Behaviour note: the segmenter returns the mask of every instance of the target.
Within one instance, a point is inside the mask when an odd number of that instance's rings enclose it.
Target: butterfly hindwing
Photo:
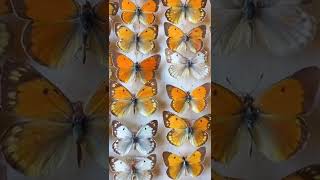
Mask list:
[[[131,168],[129,164],[126,164],[128,163],[124,161],[114,157],[110,157],[109,159],[109,163],[111,171],[115,173],[113,177],[114,179],[115,180],[127,179],[131,179]]]
[[[132,100],[133,96],[130,91],[121,84],[117,82],[111,82],[111,96],[112,102],[110,106],[111,108],[111,113],[116,116],[118,117],[122,117],[126,115],[131,109],[132,104]]]
[[[186,160],[188,163],[187,170],[188,172],[191,176],[195,177],[199,176],[202,172],[204,168],[202,162],[203,164],[204,158],[205,160],[206,149],[205,147],[201,147],[191,154],[192,155],[187,156]]]
[[[156,141],[152,138],[156,135],[158,127],[158,123],[156,120],[152,120],[147,124],[141,127],[136,134],[136,137],[139,139],[137,143],[136,144],[136,148],[141,154],[145,155],[149,154],[154,151],[154,150],[156,147]]]
[[[207,99],[209,95],[210,91],[210,83],[206,83],[194,89],[191,93],[191,104],[190,102],[193,111],[197,113],[199,113],[203,111],[207,106]]]
[[[187,94],[185,91],[179,88],[172,85],[166,85],[167,94],[171,100],[172,98],[171,107],[175,112],[181,112],[185,110]]]
[[[112,130],[113,134],[117,139],[112,145],[114,152],[120,155],[123,155],[128,154],[131,149],[133,145],[133,134],[128,128],[118,121],[113,121],[112,124]]]
[[[139,33],[139,40],[140,41],[136,42],[137,50],[142,53],[144,54],[148,54],[152,52],[155,48],[155,40],[157,39],[158,35],[158,26],[156,25],[152,25],[154,26],[147,27],[146,29]]]
[[[149,116],[153,114],[157,109],[158,104],[155,98],[154,98],[157,93],[157,85],[156,80],[152,80],[145,83],[144,85],[139,91],[136,96],[138,100],[137,103],[137,109],[140,113],[141,114],[145,116]]]
[[[189,126],[188,122],[184,119],[168,111],[164,111],[163,114],[163,118],[165,127],[167,128],[171,128],[167,135],[167,139],[171,144],[176,146],[180,146],[187,140],[188,136],[188,131],[187,131]]]
[[[208,138],[209,135],[208,135],[207,131],[210,127],[211,120],[211,116],[210,113],[199,118],[194,122],[192,127],[193,133],[193,134],[190,141],[193,146],[198,147],[202,146],[203,145],[207,142]]]

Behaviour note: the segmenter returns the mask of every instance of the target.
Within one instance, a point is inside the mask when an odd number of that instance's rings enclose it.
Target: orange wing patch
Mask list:
[[[167,22],[164,23],[165,33],[168,38],[166,42],[168,47],[169,48],[174,51],[184,51],[188,48],[191,51],[195,53],[200,51],[203,47],[203,39],[205,38],[206,30],[206,26],[204,25],[199,26],[193,29],[187,34],[184,33],[181,29],[174,25]]]

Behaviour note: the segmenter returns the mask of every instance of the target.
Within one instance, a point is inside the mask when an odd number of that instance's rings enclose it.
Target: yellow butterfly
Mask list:
[[[108,8],[105,0],[98,0],[94,2],[90,1],[60,0],[11,0],[14,9],[17,16],[28,21],[23,33],[22,34],[22,40],[23,46],[27,54],[34,60],[40,64],[52,68],[62,67],[67,62],[69,62],[74,59],[80,59],[84,63],[85,63],[89,54],[100,61],[104,65],[106,64],[107,54],[107,39],[106,37],[108,33],[107,25],[108,19]]]
[[[155,25],[148,27],[138,34],[134,32],[127,27],[123,25],[119,24],[115,24],[115,29],[116,35],[119,39],[117,43],[118,48],[125,52],[129,52],[131,51],[133,47],[138,51],[144,54],[146,54],[151,53],[153,49],[154,51],[155,45],[155,41],[158,35],[158,27],[159,26]]]
[[[178,179],[180,178],[182,173],[187,172],[192,176],[195,177],[200,176],[204,168],[202,164],[204,160],[206,152],[206,148],[205,147],[201,147],[194,152],[190,155],[186,157],[182,157],[180,156],[167,151],[163,152],[163,159],[165,164],[168,168],[166,172],[169,178],[174,179]]]
[[[109,16],[113,16],[117,14],[119,7],[119,6],[117,2],[111,2],[107,3],[109,4]]]
[[[1,81],[2,86],[1,93],[2,100],[1,103],[3,112],[15,117],[16,124],[8,130],[3,139],[1,149],[9,164],[14,168],[24,174],[30,176],[41,176],[49,174],[61,166],[72,146],[77,147],[77,155],[78,165],[81,165],[85,154],[105,166],[107,155],[106,151],[107,147],[106,140],[107,125],[106,121],[108,97],[107,81],[101,85],[84,107],[82,102],[71,103],[69,99],[53,84],[28,64],[19,63],[8,60],[3,66]]]
[[[203,39],[205,38],[206,32],[206,27],[205,25],[201,25],[192,29],[188,34],[184,33],[180,28],[170,23],[166,22],[164,24],[165,35],[169,37],[168,38],[166,42],[169,49],[173,50],[174,51],[186,51],[188,48],[191,52],[196,53],[203,49]]]
[[[205,115],[201,117],[196,120],[195,121],[191,127],[190,123],[187,120],[176,115],[168,111],[164,111],[163,116],[164,124],[166,128],[173,128],[168,132],[167,136],[167,140],[173,145],[177,146],[181,146],[186,140],[190,140],[191,144],[196,147],[199,147],[206,143],[208,136],[207,130],[210,128],[211,115],[209,114]]]
[[[194,89],[193,91],[189,92],[190,91],[185,92],[185,91],[179,88],[172,85],[166,85],[166,87],[167,93],[170,99],[172,99],[171,103],[171,107],[174,111],[179,113],[184,111],[188,109],[189,106],[191,106],[192,111],[196,113],[200,113],[201,112],[206,108],[207,104],[207,100],[210,90],[210,83],[206,83]]]
[[[269,159],[276,162],[286,160],[295,155],[297,151],[301,149],[307,140],[309,134],[303,117],[305,115],[312,110],[314,99],[317,95],[320,83],[320,69],[314,66],[305,68],[282,80],[275,84],[255,100],[249,93],[240,97],[229,90],[218,84],[212,83],[212,104],[211,109],[213,117],[212,126],[212,155],[214,160],[224,163],[229,163],[238,151],[240,132],[245,129],[250,136],[251,142],[255,144],[258,150],[262,153]]]
[[[155,80],[153,80],[145,83],[143,87],[140,89],[136,95],[133,95],[129,90],[119,83],[117,82],[111,82],[111,100],[112,98],[111,107],[111,113],[115,116],[119,117],[123,117],[128,115],[133,111],[134,115],[136,111],[145,116],[149,116],[155,112],[157,108],[157,102],[154,98],[154,97],[157,93],[157,85]]]
[[[150,25],[155,21],[155,17],[154,13],[158,10],[158,4],[159,4],[158,0],[147,0],[143,3],[142,7],[138,7],[130,0],[120,0],[121,9],[122,11],[121,18],[124,23],[129,24],[133,23],[136,19],[145,25]]]
[[[168,21],[174,23],[174,24],[178,24],[183,17],[192,23],[200,23],[205,18],[206,12],[202,9],[206,7],[207,0],[185,0],[188,1],[184,4],[179,0],[162,0],[164,6],[166,6],[170,8],[166,10],[165,15]]]

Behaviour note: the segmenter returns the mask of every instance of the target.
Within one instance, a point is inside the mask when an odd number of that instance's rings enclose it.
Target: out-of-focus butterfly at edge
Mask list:
[[[274,55],[285,55],[297,52],[307,46],[310,41],[313,40],[316,32],[316,23],[313,17],[309,16],[300,6],[306,1],[302,0],[280,0],[276,1],[264,0],[214,0],[214,11],[217,22],[222,22],[218,25],[216,25],[217,29],[214,33],[214,48],[218,55],[226,55],[231,54],[240,49],[256,47],[256,45],[268,48]]]
[[[119,7],[118,3],[116,2],[110,2],[108,3],[109,5],[109,20],[108,22],[109,26],[107,27],[109,27],[108,31],[109,29],[108,35],[110,35],[111,27],[111,23],[110,16],[115,16],[117,14]]]
[[[158,26],[156,25],[150,26],[145,29],[139,33],[136,33],[124,25],[119,24],[115,24],[115,29],[116,35],[119,39],[117,42],[117,47],[123,51],[125,52],[129,52],[133,49],[133,45],[135,49],[143,54],[147,54],[152,52],[153,49],[154,51],[155,46],[155,42],[153,42],[157,39],[158,33]]]
[[[319,180],[320,172],[320,165],[318,164],[313,164],[315,165],[310,165],[303,168],[294,172],[287,176],[283,178],[280,179],[283,180]],[[246,179],[238,178],[224,177],[220,175],[216,172],[214,170],[214,174],[212,178],[214,180],[244,180]]]
[[[134,95],[126,88],[124,86],[117,82],[111,82],[111,113],[115,116],[119,117],[123,117],[128,115],[133,111],[134,115],[137,111],[144,116],[149,116],[155,112],[157,108],[157,102],[154,97],[157,93],[157,84],[155,80],[153,80],[145,83],[143,87]]]
[[[134,133],[128,128],[118,121],[114,120],[112,123],[112,130],[113,134],[117,139],[112,145],[114,152],[122,156],[123,156],[129,153],[131,149],[137,150],[140,154],[146,155],[152,153],[156,147],[156,141],[152,138],[156,135],[158,127],[158,122],[155,120],[150,121],[150,122],[143,126],[135,133]]]
[[[202,162],[203,164],[204,158],[205,160],[206,149],[205,147],[201,147],[194,152],[190,155],[186,157],[182,157],[180,156],[167,151],[163,152],[163,159],[165,164],[168,168],[166,172],[169,178],[174,179],[179,179],[183,173],[187,174],[186,172],[193,177],[196,177],[202,174],[204,168]]]
[[[174,114],[168,111],[164,111],[163,114],[163,118],[164,124],[166,128],[171,128],[167,135],[167,139],[169,143],[175,146],[180,146],[187,140],[189,140],[192,145],[196,147],[199,147],[203,145],[207,142],[208,136],[207,130],[210,128],[211,114],[208,114],[201,117],[194,121],[193,125],[191,125],[189,121]]]
[[[138,77],[143,83],[145,83],[154,79],[155,79],[155,72],[158,68],[160,63],[161,57],[160,55],[154,55],[147,58],[143,60],[139,63],[140,62],[134,62],[128,57],[120,53],[119,52],[113,60],[113,64],[116,69],[117,69],[116,74],[118,79],[122,82],[126,83],[132,80],[137,80]]]
[[[238,147],[240,143],[241,132],[248,132],[251,141],[250,150],[250,155],[252,151],[252,144],[254,143],[259,151],[264,154],[266,158],[275,162],[286,160],[296,154],[304,145],[309,135],[304,119],[304,116],[311,112],[315,104],[315,100],[318,96],[320,77],[320,69],[314,66],[303,69],[284,79],[275,84],[255,100],[251,94],[244,94],[240,97],[229,90],[218,84],[212,83],[212,102],[211,109],[213,117],[211,125],[212,129],[212,159],[223,163],[227,163],[231,161],[238,151]]]
[[[194,78],[199,80],[205,78],[209,73],[210,69],[208,65],[206,64],[207,62],[207,51],[200,51],[195,54],[193,58],[187,58],[185,57],[181,54],[177,52],[173,51],[169,49],[166,49],[165,51],[167,62],[171,64],[168,70],[170,75],[175,78],[178,79],[186,79],[190,77],[190,76]]]
[[[126,161],[124,161],[114,157],[110,157],[109,160],[110,167],[111,171],[115,173],[113,177],[114,180],[131,180],[135,179],[140,180],[151,180],[153,177],[152,170],[154,169],[156,162],[156,156],[157,155],[153,154],[147,157],[134,157]]]
[[[178,27],[170,23],[166,22],[164,24],[165,35],[169,37],[168,38],[166,42],[168,47],[169,48],[174,51],[176,51],[180,52],[185,51],[188,49],[192,52],[195,53],[203,49],[203,39],[205,38],[206,32],[206,27],[205,25],[201,25],[192,29],[188,34],[186,34]]]
[[[12,115],[17,123],[9,129],[2,140],[1,149],[6,159],[11,166],[22,173],[29,176],[41,176],[49,174],[61,166],[70,150],[73,144],[77,151],[77,158],[79,167],[83,163],[84,155],[87,155],[101,164],[105,166],[107,144],[106,137],[107,128],[106,116],[107,112],[106,108],[108,101],[106,97],[108,91],[106,81],[101,85],[85,106],[81,102],[71,103],[69,99],[53,84],[29,65],[8,60],[3,66],[1,80],[2,87],[1,92],[3,113]]]
[[[178,24],[183,17],[187,20],[192,23],[198,23],[202,22],[206,15],[206,11],[202,9],[206,7],[207,0],[187,0],[184,4],[179,0],[162,0],[164,6],[166,6],[170,8],[166,10],[165,15],[168,21],[175,24]]]
[[[40,64],[52,68],[57,68],[62,66],[67,62],[74,59],[80,59],[84,63],[85,63],[90,52],[93,58],[98,59],[102,64],[106,64],[107,54],[107,31],[108,11],[105,0],[99,0],[94,4],[87,0],[84,3],[80,4],[73,0],[12,0],[13,7],[17,16],[23,19],[30,20],[24,30],[22,37],[23,45],[26,52],[31,58]]]
[[[124,23],[129,24],[133,23],[136,19],[140,24],[140,22],[145,25],[150,25],[155,21],[155,17],[154,13],[158,10],[158,6],[159,2],[158,0],[147,0],[143,3],[142,7],[137,7],[137,5],[130,0],[120,0],[120,7],[122,11],[121,18]]]
[[[203,111],[207,106],[207,100],[210,90],[210,83],[206,83],[196,88],[190,92],[189,91],[185,92],[185,91],[179,88],[172,85],[166,85],[167,94],[172,101],[171,102],[171,107],[174,111],[179,113],[183,112],[188,109],[190,105],[192,110],[192,111],[196,113],[199,113]]]

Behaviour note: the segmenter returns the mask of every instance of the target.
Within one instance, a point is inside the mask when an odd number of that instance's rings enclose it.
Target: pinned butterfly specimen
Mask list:
[[[40,64],[52,68],[57,68],[61,67],[67,62],[71,60],[78,59],[85,63],[89,55],[88,52],[95,59],[99,60],[102,64],[106,64],[105,60],[107,59],[107,33],[108,9],[104,0],[99,0],[94,4],[89,1],[79,4],[73,0],[11,0],[16,13],[20,18],[30,20],[23,33],[22,38],[24,48],[27,54],[34,60]]]
[[[130,29],[124,25],[119,24],[115,24],[115,29],[116,35],[119,39],[117,43],[118,48],[125,52],[129,52],[134,48],[143,54],[147,54],[152,52],[153,49],[154,51],[155,45],[155,41],[158,35],[158,26],[156,25],[150,26],[145,29],[139,33],[140,34],[134,32]]]
[[[320,82],[320,69],[314,66],[303,69],[284,79],[274,84],[266,91],[262,95],[255,98],[250,94],[244,94],[240,97],[229,90],[218,84],[213,83],[212,88],[212,104],[211,109],[213,117],[212,124],[212,155],[214,160],[224,163],[229,163],[238,151],[238,146],[240,142],[240,133],[247,132],[251,140],[251,145],[254,143],[258,151],[264,154],[266,158],[275,162],[286,160],[296,154],[304,145],[307,140],[309,134],[305,122],[303,118],[312,110],[315,99],[318,93]],[[250,147],[250,155],[252,151],[252,145]]]
[[[192,29],[188,34],[186,34],[178,27],[174,25],[167,22],[165,22],[164,25],[165,35],[169,37],[168,38],[166,42],[168,47],[169,48],[174,51],[184,51],[188,49],[192,52],[195,53],[200,51],[203,47],[203,39],[205,38],[206,32],[206,27],[205,25],[201,25],[197,27]]]
[[[210,90],[210,83],[206,83],[196,88],[190,92],[188,90],[187,92],[179,88],[172,85],[166,85],[167,94],[172,101],[171,102],[171,107],[174,111],[179,113],[183,112],[191,107],[192,111],[196,113],[200,113],[201,112],[206,108],[207,104],[207,100]]]
[[[155,80],[153,80],[145,83],[143,87],[140,89],[136,95],[133,95],[129,90],[119,83],[117,82],[112,82],[111,85],[111,100],[112,98],[111,107],[111,113],[115,116],[119,117],[123,117],[128,115],[133,111],[134,115],[137,111],[142,115],[145,116],[149,116],[155,112],[157,108],[157,102],[154,97],[157,93],[157,85]]]
[[[139,20],[137,21],[140,22],[145,25],[150,25],[155,21],[155,17],[154,13],[158,10],[158,4],[159,4],[158,0],[146,0],[142,6],[143,7],[137,7],[135,3],[134,3],[130,0],[120,0],[120,7],[122,11],[121,18],[124,23],[129,24],[133,23],[135,20]]]
[[[196,147],[199,147],[203,145],[207,142],[208,136],[207,130],[210,128],[211,115],[209,114],[205,115],[194,121],[193,125],[191,126],[189,122],[189,121],[174,114],[168,111],[164,111],[163,116],[164,124],[166,128],[171,128],[167,135],[167,139],[169,143],[175,146],[180,146],[187,140],[189,140],[192,145]]]
[[[182,157],[180,156],[167,151],[163,152],[163,159],[165,164],[168,168],[166,172],[169,178],[174,179],[179,179],[184,172],[188,172],[188,174],[194,177],[200,176],[204,168],[202,163],[203,163],[205,156],[206,151],[205,147],[201,147],[194,152],[190,155],[186,157]]]
[[[215,49],[219,55],[228,55],[245,48],[252,48],[257,46],[269,49],[274,55],[286,55],[300,51],[307,46],[310,41],[314,39],[317,25],[314,18],[308,15],[300,6],[307,1],[299,0],[292,1],[288,0],[279,0],[275,1],[263,0],[242,0],[236,1],[214,0],[214,11],[217,22],[222,22],[217,25],[217,30],[215,33]]]
[[[117,14],[119,7],[119,6],[117,2],[111,2],[107,3],[109,4],[109,16],[113,16]]]
[[[181,54],[177,52],[173,51],[169,49],[166,49],[165,53],[166,53],[167,62],[171,64],[168,70],[170,75],[175,78],[178,79],[185,79],[190,77],[190,76],[194,78],[199,80],[205,78],[209,73],[210,69],[208,65],[206,64],[207,62],[207,51],[200,51],[196,53],[194,57],[190,58],[186,58]]]
[[[107,144],[106,138],[107,126],[106,117],[107,111],[106,107],[108,102],[106,96],[108,90],[106,81],[101,85],[85,106],[80,101],[73,103],[53,84],[29,65],[8,60],[3,66],[1,80],[2,87],[1,92],[2,99],[1,104],[3,112],[13,116],[16,123],[7,131],[2,140],[1,149],[8,163],[18,171],[28,176],[44,176],[50,174],[62,165],[72,148],[76,148],[76,154],[78,166],[82,166],[85,154],[105,166]]]
[[[166,6],[170,8],[166,10],[165,15],[168,21],[172,23],[177,24],[181,21],[182,18],[184,18],[190,22],[195,24],[198,23],[202,22],[206,15],[206,12],[202,9],[206,7],[207,0],[187,0],[184,4],[179,0],[162,0],[164,6]]]
[[[310,165],[299,170],[281,179],[284,180],[318,180],[320,176],[320,165],[318,164],[313,164],[315,165]]]
[[[152,171],[154,169],[156,162],[156,156],[157,155],[153,154],[147,157],[135,157],[127,161],[124,161],[114,157],[110,157],[109,160],[110,167],[111,171],[115,173],[113,179],[116,180],[131,180],[135,179],[140,180],[151,180],[153,176]]]
[[[158,69],[161,58],[161,56],[157,54],[149,57],[143,60],[139,63],[140,62],[134,62],[128,57],[120,53],[119,52],[115,58],[114,57],[113,63],[117,70],[117,76],[120,81],[126,83],[133,79],[134,81],[138,78],[144,83],[151,80],[155,79],[155,71]]]
[[[150,121],[149,123],[143,126],[135,133],[134,133],[128,128],[118,121],[114,120],[112,123],[112,130],[113,134],[117,139],[112,145],[114,152],[122,156],[123,156],[129,153],[131,149],[135,149],[136,150],[140,153],[144,155],[146,155],[152,153],[156,147],[156,143],[154,139],[153,138],[156,134],[158,127],[158,122],[155,120]]]

